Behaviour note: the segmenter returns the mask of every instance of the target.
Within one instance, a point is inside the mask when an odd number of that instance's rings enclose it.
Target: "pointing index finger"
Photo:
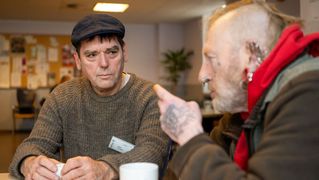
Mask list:
[[[171,95],[168,91],[158,84],[155,84],[153,87],[153,89],[156,93],[160,100],[167,100],[172,99],[173,95]]]

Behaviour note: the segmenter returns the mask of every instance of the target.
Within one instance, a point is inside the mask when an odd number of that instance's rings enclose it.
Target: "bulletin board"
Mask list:
[[[0,34],[0,88],[15,88],[20,87],[32,89],[35,89],[43,87],[51,87],[58,83],[62,76],[69,76],[72,78],[80,73],[76,69],[72,54],[73,54],[75,50],[70,42],[70,36],[56,35],[31,35],[23,34],[25,35],[11,34]]]

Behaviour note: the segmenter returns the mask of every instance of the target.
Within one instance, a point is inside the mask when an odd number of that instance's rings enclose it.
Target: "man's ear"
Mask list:
[[[266,55],[266,51],[258,44],[254,41],[246,41],[245,48],[244,52],[246,61],[244,69],[242,76],[242,86],[245,90],[250,81],[252,80],[253,76],[253,75],[256,70],[260,65],[263,61]]]
[[[73,52],[73,57],[75,61],[77,69],[80,70],[81,70],[81,61],[79,57],[79,55],[76,51],[74,54]]]
[[[123,54],[124,62],[128,62],[128,52],[126,44],[124,44],[123,47]]]

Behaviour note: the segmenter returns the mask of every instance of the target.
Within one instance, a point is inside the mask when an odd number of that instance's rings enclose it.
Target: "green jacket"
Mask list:
[[[318,153],[319,149],[319,68],[311,68],[300,73],[293,69],[291,74],[297,74],[281,87],[277,90],[270,102],[266,102],[268,95],[264,94],[264,100],[257,105],[259,110],[254,111],[258,113],[252,115],[250,119],[257,117],[258,122],[252,127],[250,135],[251,142],[250,145],[251,155],[248,162],[248,171],[243,171],[234,163],[229,155],[229,150],[232,149],[231,143],[223,142],[222,141],[225,134],[223,130],[216,131],[217,135],[212,135],[212,137],[220,137],[212,139],[204,134],[198,135],[177,150],[169,166],[175,177],[181,180],[214,179],[227,179],[231,180],[240,179],[308,179],[318,179],[319,175],[319,157]],[[233,126],[221,121],[220,125],[228,127]],[[319,64],[319,60],[315,59],[313,64]],[[278,79],[283,76],[278,76],[276,82]],[[283,84],[282,81],[278,84]],[[302,63],[297,65],[299,67]]]

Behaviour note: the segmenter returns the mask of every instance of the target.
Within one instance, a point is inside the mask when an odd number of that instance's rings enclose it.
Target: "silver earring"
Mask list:
[[[248,72],[247,74],[247,78],[248,82],[251,82],[253,78],[253,72]]]

